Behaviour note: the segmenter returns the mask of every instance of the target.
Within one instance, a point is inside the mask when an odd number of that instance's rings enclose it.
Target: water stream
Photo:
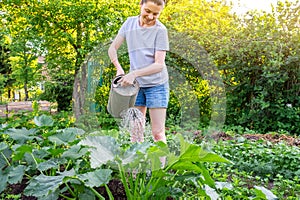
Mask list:
[[[121,127],[130,133],[130,136],[131,142],[144,142],[145,127],[145,123],[146,123],[145,117],[142,112],[139,109],[132,107],[122,112],[121,115],[122,120],[121,121]]]

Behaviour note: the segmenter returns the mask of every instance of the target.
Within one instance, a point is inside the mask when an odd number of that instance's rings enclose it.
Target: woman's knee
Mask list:
[[[159,128],[161,129],[152,129],[152,132],[153,138],[155,142],[160,141],[162,141],[166,143],[166,139],[165,132],[164,128]]]

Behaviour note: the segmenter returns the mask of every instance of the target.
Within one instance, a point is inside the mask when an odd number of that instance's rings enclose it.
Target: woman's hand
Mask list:
[[[121,86],[124,86],[133,85],[134,80],[135,82],[136,76],[134,72],[131,72],[129,73],[128,74],[123,76],[120,80],[119,82],[121,82]]]
[[[122,68],[118,68],[117,71],[116,76],[122,75],[125,74],[124,70]]]

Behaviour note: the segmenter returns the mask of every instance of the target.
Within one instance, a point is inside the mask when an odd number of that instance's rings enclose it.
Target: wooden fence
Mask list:
[[[0,117],[8,117],[12,115],[12,114],[16,114],[24,112],[28,112],[33,111],[32,102],[30,101],[24,101],[20,102],[12,102],[2,105],[0,105]],[[43,111],[47,111],[51,113],[51,103],[47,101],[39,101],[38,100],[39,110]]]

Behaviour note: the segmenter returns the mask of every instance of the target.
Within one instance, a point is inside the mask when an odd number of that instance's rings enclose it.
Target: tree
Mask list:
[[[12,52],[10,55],[10,60],[12,71],[12,75],[11,73],[12,78],[16,80],[16,85],[22,85],[25,93],[25,99],[23,100],[27,101],[29,98],[28,90],[31,86],[35,86],[37,81],[35,80],[39,80],[41,67],[37,62],[37,53],[35,52],[35,48],[33,48],[34,43],[31,42],[29,37],[27,36],[22,36],[22,32],[23,31],[19,32],[19,36],[18,36],[13,39],[18,41],[13,41],[10,47],[10,48]]]
[[[286,2],[285,3],[279,2],[272,13],[268,13],[255,11],[249,13],[238,20],[238,31],[230,37],[232,43],[222,50],[215,53],[215,61],[224,75],[224,81],[227,86],[227,100],[228,104],[227,117],[227,123],[233,125],[238,125],[263,132],[271,131],[284,130],[294,133],[299,132],[300,121],[299,116],[299,79],[300,75],[299,60],[299,41],[299,29],[297,23],[300,9],[299,4]]]
[[[170,0],[162,17],[166,21],[168,25],[176,30],[189,35],[192,37],[207,50],[210,58],[218,68],[221,75],[226,86],[227,106],[226,123],[232,125],[239,125],[264,132],[269,131],[276,131],[280,129],[287,130],[293,133],[299,132],[300,123],[299,112],[299,76],[300,78],[299,55],[299,1],[293,3],[287,2],[278,2],[277,6],[273,8],[273,13],[268,13],[255,11],[247,13],[245,16],[236,16],[230,13],[230,6],[225,6],[224,2],[220,1],[184,0]]]
[[[0,92],[1,98],[4,91],[4,87],[5,89],[7,82],[8,84],[8,77],[10,73],[9,69],[8,58],[8,51],[9,51],[6,46],[0,45]],[[2,97],[1,100],[2,102]]]
[[[8,43],[9,43],[8,38],[5,31],[5,23],[4,25],[3,21],[0,21],[1,26],[0,31],[0,88],[1,102],[2,100],[2,95],[4,91],[5,87],[7,90],[8,98],[10,98],[10,89],[11,89],[13,84],[15,81],[11,76],[11,70],[9,60],[9,55],[10,51]]]
[[[235,32],[237,28],[235,19],[233,14],[230,13],[231,6],[227,5],[226,1],[217,1],[195,0],[171,0],[167,2],[167,6],[162,14],[161,19],[163,21],[167,24],[167,26],[179,32],[184,33],[188,35],[197,41],[209,53],[220,50],[222,45],[230,42],[228,36]]]
[[[45,51],[48,72],[55,71],[57,77],[71,75],[74,82],[73,87],[73,106],[76,118],[84,113],[84,95],[86,88],[86,69],[83,63],[87,55],[99,44],[104,41],[108,41],[116,32],[123,21],[130,15],[137,11],[138,2],[119,1],[117,2],[113,0],[106,1],[102,0],[100,1],[90,0],[78,1],[72,0],[64,1],[58,0],[48,1],[44,0],[40,1],[4,1],[4,7],[9,17],[9,23],[18,26],[20,25],[20,18],[24,22],[24,26],[28,27],[27,31],[33,32],[38,40],[43,41],[42,45]]]
[[[230,7],[225,4],[225,1],[185,0],[170,0],[162,14],[161,19],[168,27],[170,33],[178,32],[171,42],[172,45],[170,62],[171,66],[176,66],[176,70],[185,76],[197,96],[197,100],[199,105],[201,127],[209,124],[209,129],[219,129],[223,125],[225,120],[226,102],[225,89],[219,72],[213,60],[213,54],[210,53],[220,49],[227,35],[234,31],[235,23],[234,16],[229,13]],[[180,53],[174,53],[175,52],[182,52]]]

